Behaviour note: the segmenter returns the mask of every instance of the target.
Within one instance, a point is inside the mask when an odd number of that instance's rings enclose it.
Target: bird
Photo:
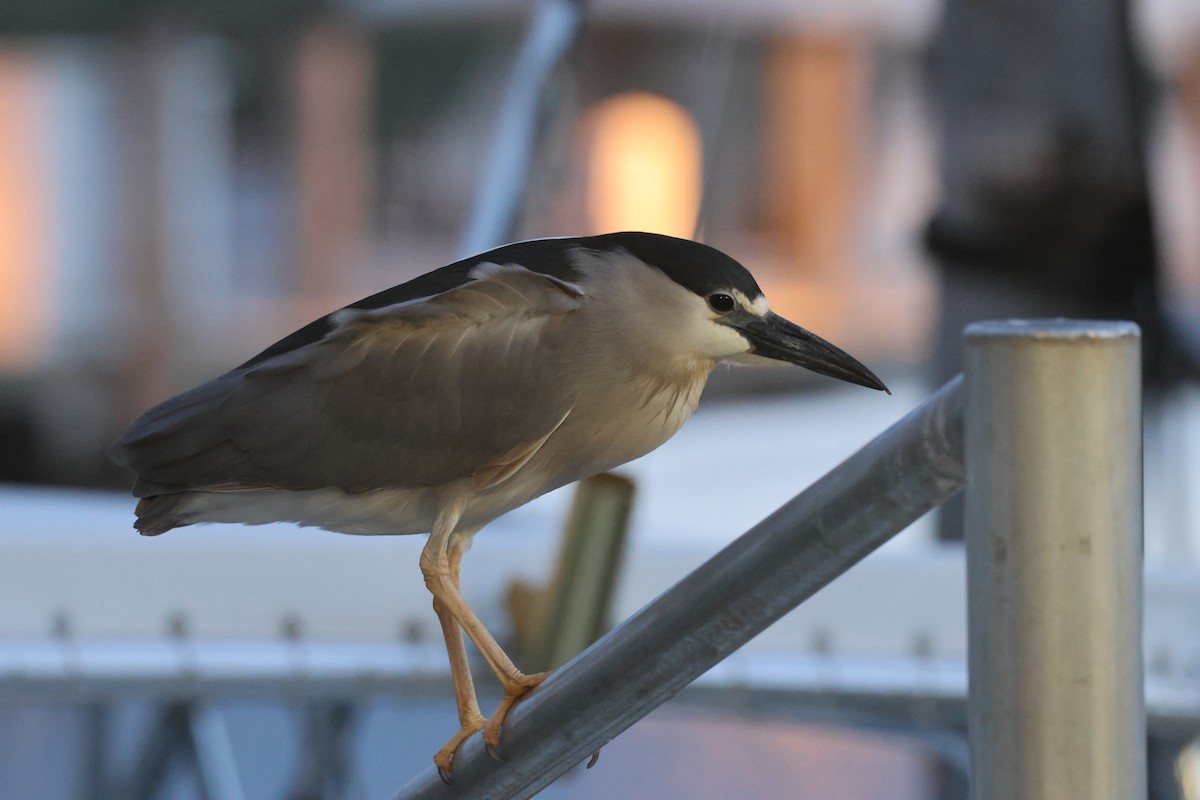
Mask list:
[[[479,730],[492,753],[509,710],[548,675],[522,673],[469,607],[460,591],[460,563],[475,534],[489,522],[553,489],[624,464],[657,448],[674,435],[696,408],[708,377],[718,363],[790,364],[868,388],[891,392],[869,369],[829,342],[774,313],[750,272],[731,256],[700,242],[643,232],[620,232],[588,236],[540,239],[509,244],[450,264],[332,312],[286,336],[232,370],[149,409],[108,450],[113,461],[135,472],[136,530],[149,537],[198,523],[262,524],[281,520],[348,534],[429,534],[418,563],[446,640],[460,729],[433,757],[439,773],[448,783],[458,748]],[[480,712],[466,650],[464,632],[501,684],[504,699],[488,719]]]

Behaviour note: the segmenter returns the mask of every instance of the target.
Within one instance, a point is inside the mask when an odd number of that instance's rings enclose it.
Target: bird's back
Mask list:
[[[433,297],[375,309],[349,308],[332,316],[321,337],[252,361],[152,409],[136,421],[110,452],[114,460],[138,473],[134,493],[141,498],[139,528],[148,534],[187,523],[171,516],[185,494],[195,492],[312,491],[334,488],[350,495],[385,489],[438,486],[457,479],[471,479],[482,487],[511,474],[567,415],[575,398],[571,383],[559,379],[571,354],[564,328],[583,296],[570,284],[516,266],[477,265],[470,281]]]

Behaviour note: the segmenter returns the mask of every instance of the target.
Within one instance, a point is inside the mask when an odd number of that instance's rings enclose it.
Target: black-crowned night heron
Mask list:
[[[703,244],[648,233],[619,233],[599,236],[540,240],[508,245],[442,268],[343,308],[307,325],[220,377],[162,403],[139,418],[110,452],[115,461],[136,471],[137,529],[147,536],[201,522],[263,523],[284,520],[350,534],[430,534],[419,562],[445,637],[462,728],[434,757],[445,778],[459,745],[482,727],[486,743],[495,746],[507,711],[545,677],[520,672],[467,605],[459,591],[459,564],[475,533],[487,523],[550,490],[640,457],[670,439],[695,408],[708,375],[718,362],[791,363],[862,386],[887,390],[879,379],[850,355],[772,312],[753,277],[737,261]],[[503,686],[504,698],[489,722],[479,711],[462,635],[465,630]]]

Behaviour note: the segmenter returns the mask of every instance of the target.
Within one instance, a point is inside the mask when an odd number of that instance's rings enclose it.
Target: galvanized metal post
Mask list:
[[[967,328],[966,367],[967,552],[968,556],[971,789],[972,800],[1127,800],[1145,797],[1145,733],[1141,640],[1142,604],[1142,486],[1139,331],[1133,323],[1054,320],[976,323]]]

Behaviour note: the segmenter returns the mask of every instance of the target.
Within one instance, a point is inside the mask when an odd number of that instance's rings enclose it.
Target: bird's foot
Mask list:
[[[453,761],[455,755],[464,742],[476,732],[485,727],[486,721],[481,715],[463,723],[459,732],[448,741],[433,757],[441,780],[448,785],[452,784],[451,777]]]
[[[549,671],[528,675],[521,674],[504,685],[504,695],[499,705],[488,721],[483,733],[483,739],[488,752],[496,761],[502,761],[494,749],[499,745],[501,729],[508,714],[516,703],[538,686],[550,675]]]

